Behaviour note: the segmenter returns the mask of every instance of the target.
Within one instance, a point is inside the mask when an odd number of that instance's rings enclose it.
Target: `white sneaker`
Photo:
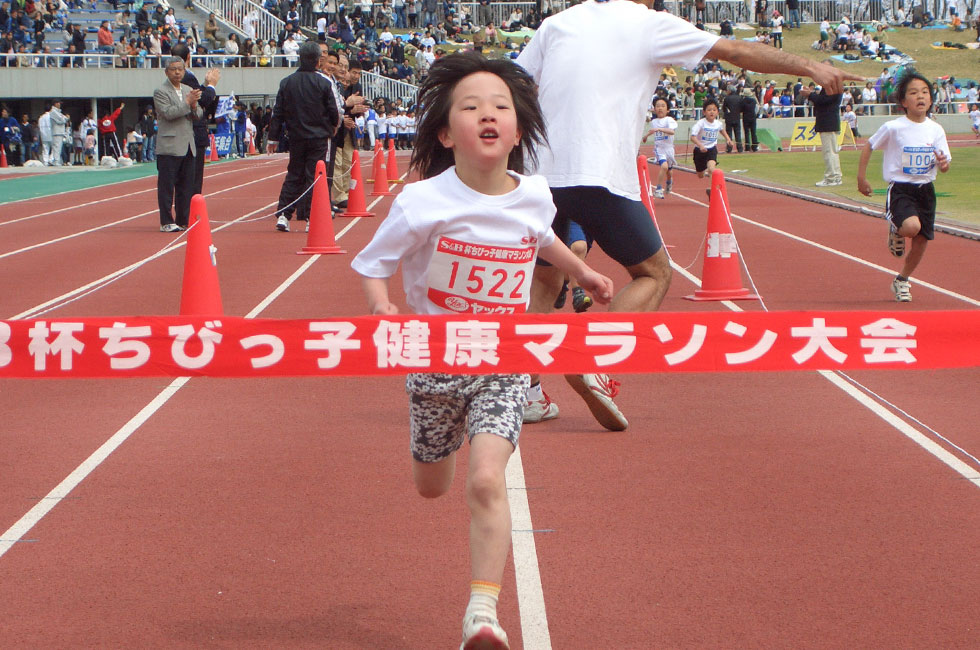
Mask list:
[[[310,220],[308,220],[306,221],[305,230],[308,234],[310,230]]]
[[[819,187],[824,187],[837,186],[842,185],[842,180],[822,180],[814,184]]]
[[[661,199],[665,198],[665,194],[663,189],[659,188],[657,188],[654,192],[654,198]]]
[[[163,232],[170,233],[175,232],[179,232],[183,229],[175,223],[171,223],[160,226],[160,231]]]
[[[620,382],[611,379],[606,374],[588,374],[586,375],[565,375],[566,380],[573,389],[583,398],[597,421],[608,430],[617,431],[625,430],[628,426],[628,421],[615,404],[613,400],[618,393]]]
[[[289,223],[287,219],[284,215],[278,217],[276,225],[276,229],[283,232],[289,232]]]
[[[895,278],[892,284],[892,288],[896,301],[901,302],[910,302],[912,301],[910,290],[911,283],[907,280],[902,280]]]
[[[463,619],[463,640],[459,650],[509,650],[510,646],[506,634],[496,619],[483,614],[472,614]]]
[[[551,401],[547,395],[542,391],[543,398],[538,400],[531,401],[527,401],[525,405],[523,419],[523,423],[535,423],[557,418],[559,413],[557,405]]]

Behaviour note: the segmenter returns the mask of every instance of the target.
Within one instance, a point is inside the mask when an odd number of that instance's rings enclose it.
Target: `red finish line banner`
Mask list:
[[[251,320],[234,317],[125,317],[0,321],[0,378],[54,378],[180,376],[244,377],[398,375],[410,372],[438,372],[462,374],[511,373],[618,373],[889,369],[924,369],[980,366],[980,311],[948,312],[866,312],[678,313],[566,315],[525,315],[496,317],[434,316],[359,317],[316,320]]]

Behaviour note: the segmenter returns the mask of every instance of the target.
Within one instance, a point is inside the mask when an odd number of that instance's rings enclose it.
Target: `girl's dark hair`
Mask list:
[[[653,105],[654,103],[654,108],[655,107],[657,103],[661,101],[665,103],[665,104],[669,109],[669,103],[666,97],[661,96],[657,96],[654,100]]]
[[[462,79],[474,73],[487,72],[496,75],[508,86],[513,99],[518,128],[521,134],[519,145],[514,147],[508,158],[507,169],[524,174],[525,155],[532,166],[536,159],[533,145],[545,142],[544,120],[537,98],[537,88],[532,78],[519,66],[508,60],[493,60],[471,51],[446,55],[433,63],[419,91],[416,141],[409,167],[418,171],[423,179],[438,175],[455,164],[453,150],[443,147],[439,139],[439,132],[448,127],[453,90]]]
[[[904,100],[909,84],[914,80],[918,79],[926,84],[930,94],[930,111],[931,109],[932,97],[934,90],[932,83],[920,73],[913,69],[907,69],[903,75],[897,82],[894,89],[891,100],[898,105],[904,112],[904,107],[901,106],[901,102]]]
[[[719,108],[718,102],[714,98],[710,98],[704,100],[702,107],[702,112],[706,110],[709,105],[713,105],[717,108]]]

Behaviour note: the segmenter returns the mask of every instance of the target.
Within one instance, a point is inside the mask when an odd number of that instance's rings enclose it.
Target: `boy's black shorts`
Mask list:
[[[897,230],[908,217],[917,216],[920,222],[920,233],[928,240],[934,239],[934,231],[936,199],[933,183],[917,184],[902,182],[891,182],[888,187],[886,201],[886,218],[892,222]]]
[[[705,152],[701,152],[700,148],[694,148],[693,157],[696,172],[702,172],[707,170],[709,160],[717,162],[717,147],[712,147]]]
[[[596,186],[551,187],[552,197],[557,210],[553,226],[554,233],[567,245],[569,241],[569,223],[573,221],[579,225],[588,240],[594,240],[607,255],[623,266],[631,266],[642,262],[656,254],[664,245],[646,207],[641,202],[614,194],[605,188]],[[539,257],[537,263],[543,266],[550,265]]]

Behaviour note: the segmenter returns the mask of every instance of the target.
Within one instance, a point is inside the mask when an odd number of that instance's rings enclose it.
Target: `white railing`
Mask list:
[[[248,33],[245,27],[246,18],[255,25],[255,35],[249,37],[266,41],[271,39],[274,43],[284,27],[284,21],[265,10],[261,5],[249,0],[195,0],[196,4],[209,12],[215,13],[222,20],[244,34]]]
[[[59,53],[43,54],[0,54],[0,60],[9,68],[105,68],[124,69],[128,68],[143,69],[161,68],[169,57],[168,55],[156,56],[132,56],[122,57],[112,54],[87,53],[83,54],[63,54]],[[240,55],[229,55],[217,53],[205,55],[192,54],[192,68],[205,69],[211,67],[225,68],[230,67],[298,67],[298,57],[291,62],[286,55],[278,54],[268,57],[268,65],[261,65],[259,57],[254,56],[247,58]]]
[[[382,97],[390,101],[400,98],[407,107],[416,104],[418,87],[409,83],[393,79],[365,71],[361,73],[360,81],[364,97],[373,102],[377,98]]]

